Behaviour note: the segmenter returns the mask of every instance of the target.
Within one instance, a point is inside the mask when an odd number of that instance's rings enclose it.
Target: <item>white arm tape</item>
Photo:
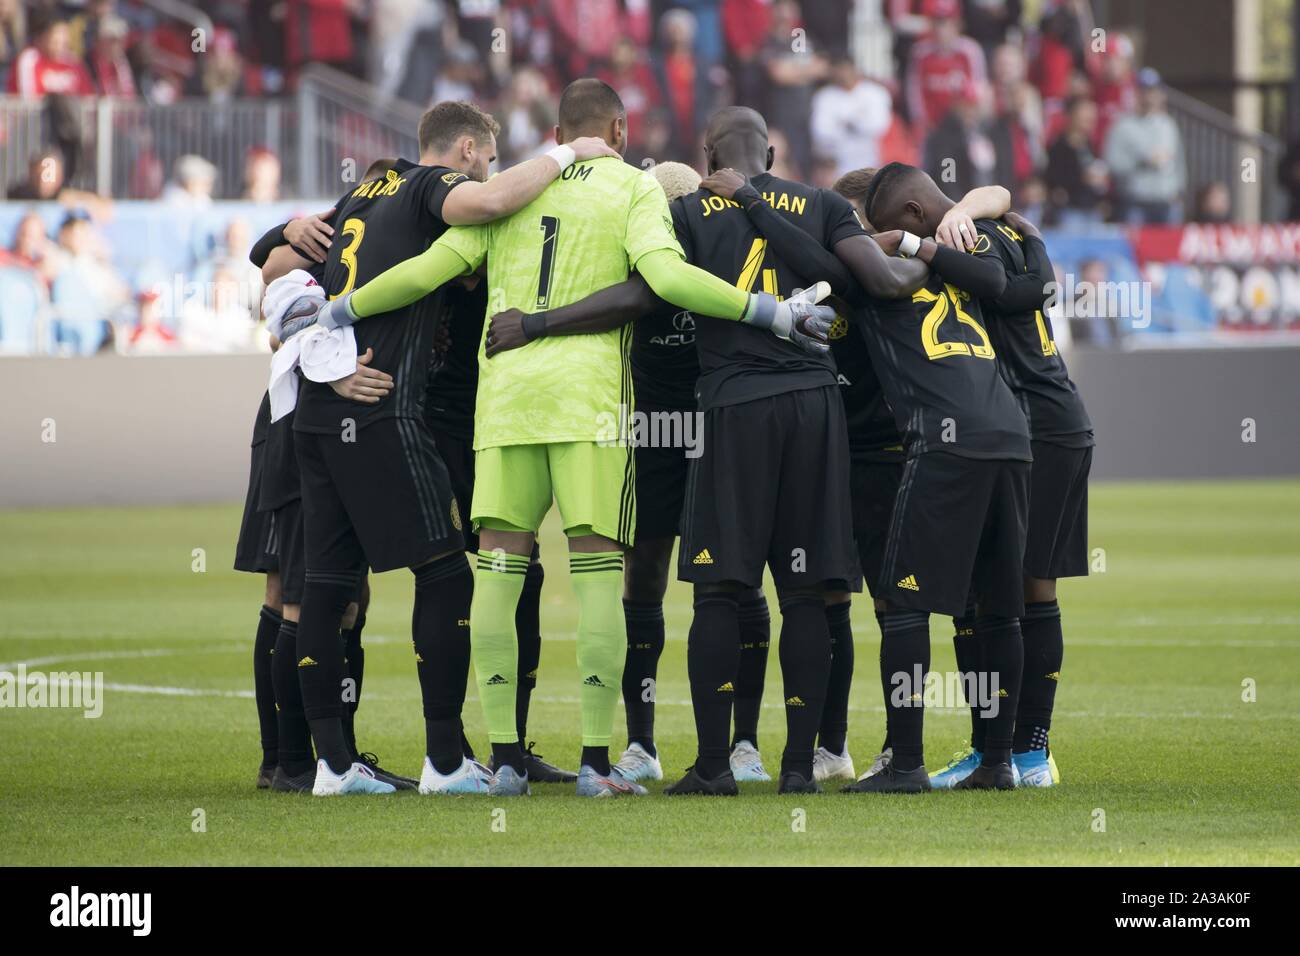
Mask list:
[[[898,251],[902,256],[910,258],[915,256],[921,245],[920,237],[910,232],[904,231],[903,235],[899,243]]]
[[[562,173],[571,165],[575,162],[576,154],[572,147],[565,145],[558,145],[545,153],[556,161],[559,166]]]

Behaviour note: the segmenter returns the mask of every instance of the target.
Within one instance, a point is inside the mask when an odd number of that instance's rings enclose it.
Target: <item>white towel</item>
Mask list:
[[[298,382],[293,370],[300,368],[307,379],[317,382],[331,382],[356,372],[357,347],[351,326],[330,330],[314,325],[284,342],[272,358],[269,390],[272,422],[277,421],[295,409],[298,395]],[[324,292],[311,276],[303,270],[296,270],[270,284],[263,301],[263,312],[273,333],[277,335],[285,315],[302,313],[298,307],[303,298],[317,299],[323,304],[325,300]]]

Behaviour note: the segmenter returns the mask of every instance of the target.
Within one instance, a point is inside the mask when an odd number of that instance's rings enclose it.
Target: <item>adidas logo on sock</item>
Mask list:
[[[496,686],[505,685],[509,683],[506,679],[499,674],[495,674],[486,681],[486,686]]]
[[[415,657],[416,663],[424,663],[424,660],[420,654],[416,651]]]
[[[706,548],[694,557],[693,563],[697,565],[711,565],[715,563],[708,549]]]
[[[317,662],[309,656],[306,656],[298,662],[298,667],[316,666]]]
[[[606,688],[597,675],[593,674],[586,678],[583,682],[584,686],[600,688]]]
[[[806,705],[798,695],[789,698],[785,701],[786,706],[803,707]]]
[[[732,682],[728,681],[717,688],[717,693],[734,693],[734,686]]]
[[[897,582],[897,587],[914,591],[920,591],[915,575],[909,575]]]

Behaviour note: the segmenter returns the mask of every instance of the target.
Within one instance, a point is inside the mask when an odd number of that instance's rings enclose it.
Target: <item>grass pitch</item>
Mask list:
[[[0,709],[0,841],[7,864],[781,864],[1300,864],[1295,780],[1300,754],[1300,482],[1096,485],[1092,493],[1091,545],[1105,572],[1061,585],[1067,647],[1052,739],[1065,784],[1054,790],[990,794],[938,793],[920,797],[776,796],[773,785],[746,786],[739,800],[666,799],[603,801],[578,800],[568,787],[537,786],[529,801],[395,797],[325,801],[253,790],[260,753],[251,687],[251,646],[263,589],[259,578],[229,571],[239,517],[236,506],[0,512],[0,670],[103,671],[106,688],[103,716],[93,720],[67,709]],[[409,644],[410,574],[397,572],[374,578],[359,740],[394,770],[417,775],[423,746],[419,699]],[[573,638],[576,616],[559,534],[553,524],[544,531],[543,655],[531,724],[538,751],[563,766],[576,764],[579,726]],[[690,592],[675,583],[667,601],[668,643],[660,669],[659,745],[670,780],[691,760],[693,735],[684,660]],[[857,661],[849,741],[860,770],[873,756],[884,728],[875,666],[879,636],[867,600],[853,603]],[[933,771],[961,744],[969,728],[965,710],[930,710],[927,719],[927,763]],[[772,653],[760,744],[773,769],[784,737],[776,654]],[[934,618],[934,668],[953,668],[950,623]],[[486,740],[476,698],[466,705],[467,727],[476,745]],[[204,549],[206,571],[195,572],[195,549]],[[207,830],[194,832],[199,809]]]

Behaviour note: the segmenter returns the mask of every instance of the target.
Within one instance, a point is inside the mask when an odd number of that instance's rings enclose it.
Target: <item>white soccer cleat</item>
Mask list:
[[[635,782],[646,780],[663,780],[662,764],[657,756],[653,756],[638,743],[632,742],[623,753],[615,765],[625,779]]]
[[[729,762],[733,777],[738,782],[770,782],[771,778],[763,765],[760,752],[749,740],[739,740],[730,752]]]
[[[868,770],[858,779],[865,779],[879,773],[892,763],[893,752],[891,747],[884,749],[881,753],[877,754]]]
[[[378,780],[368,766],[359,762],[354,762],[347,771],[340,775],[333,773],[325,759],[318,760],[315,782],[312,790],[313,796],[368,795],[387,794],[394,793],[396,788],[392,785]]]
[[[418,790],[421,795],[441,794],[446,795],[487,794],[491,783],[491,773],[482,765],[463,756],[461,766],[448,775],[440,774],[433,766],[430,759],[426,756],[423,765]]]
[[[846,741],[843,754],[836,754],[823,747],[818,747],[814,754],[813,763],[813,772],[814,780],[819,782],[841,778],[851,781],[855,780],[856,776],[853,761],[848,751]]]

